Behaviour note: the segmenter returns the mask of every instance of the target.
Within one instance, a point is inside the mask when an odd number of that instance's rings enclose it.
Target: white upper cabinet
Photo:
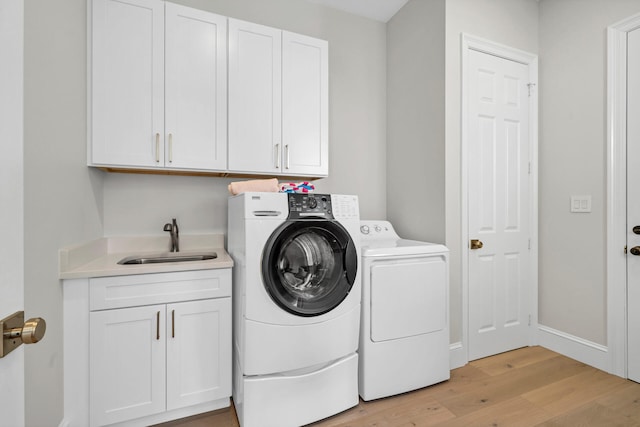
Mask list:
[[[229,168],[233,170],[272,173],[281,173],[281,30],[241,21],[229,19],[229,159]]]
[[[175,168],[215,169],[220,170],[226,169],[227,109],[227,74],[226,56],[227,40],[226,17],[176,5],[171,3],[166,3],[165,112],[165,166]]]
[[[92,96],[91,127],[92,149],[90,163],[95,164],[155,167],[164,163],[163,152],[159,148],[164,139],[164,3],[157,0],[92,0],[92,45],[91,60]]]
[[[316,177],[328,176],[328,45],[326,41],[234,19],[160,0],[88,0],[91,6],[90,43],[88,165],[101,167],[153,171],[181,171]]]
[[[229,170],[237,172],[306,176],[326,176],[328,172],[328,45],[325,41],[247,22],[229,19]]]
[[[283,170],[284,174],[328,176],[328,45],[326,41],[288,32],[283,32],[282,46],[283,50],[282,57],[283,64],[282,69],[282,116]]]
[[[136,168],[166,168],[208,170],[226,170],[226,17],[157,0],[92,0],[91,100],[91,137],[89,164],[101,166],[114,166]]]

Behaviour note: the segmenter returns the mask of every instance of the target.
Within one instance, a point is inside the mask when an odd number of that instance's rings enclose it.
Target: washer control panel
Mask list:
[[[313,218],[334,219],[331,200],[331,196],[326,194],[314,194],[288,193],[289,215],[289,219]]]

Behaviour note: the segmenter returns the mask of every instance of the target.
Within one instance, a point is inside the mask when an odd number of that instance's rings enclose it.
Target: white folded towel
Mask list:
[[[240,194],[246,192],[277,192],[280,190],[277,178],[272,178],[270,179],[263,179],[243,181],[235,182],[231,182],[228,187],[230,194],[235,195]]]

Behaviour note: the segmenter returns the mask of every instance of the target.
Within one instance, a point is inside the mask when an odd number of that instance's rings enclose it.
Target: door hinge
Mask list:
[[[528,318],[528,326],[531,326],[531,315],[529,315]]]
[[[529,83],[527,84],[528,90],[528,96],[531,97],[531,93],[532,89],[533,86],[537,86],[536,85],[535,83]]]
[[[528,162],[528,174],[531,174],[531,162]]]
[[[624,247],[624,254],[627,254],[628,249],[626,244]]]
[[[531,247],[531,240],[529,237],[528,242],[528,248],[530,251]]]

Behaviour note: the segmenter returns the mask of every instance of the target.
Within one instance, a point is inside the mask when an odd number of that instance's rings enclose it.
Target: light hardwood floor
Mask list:
[[[553,427],[568,426],[640,426],[640,384],[610,375],[541,347],[529,347],[475,361],[461,368],[452,371],[450,380],[430,387],[397,396],[369,402],[360,401],[359,405],[342,413],[310,425],[314,427],[341,427],[478,426],[502,427],[531,426]],[[233,407],[165,424],[162,427],[238,427]]]

